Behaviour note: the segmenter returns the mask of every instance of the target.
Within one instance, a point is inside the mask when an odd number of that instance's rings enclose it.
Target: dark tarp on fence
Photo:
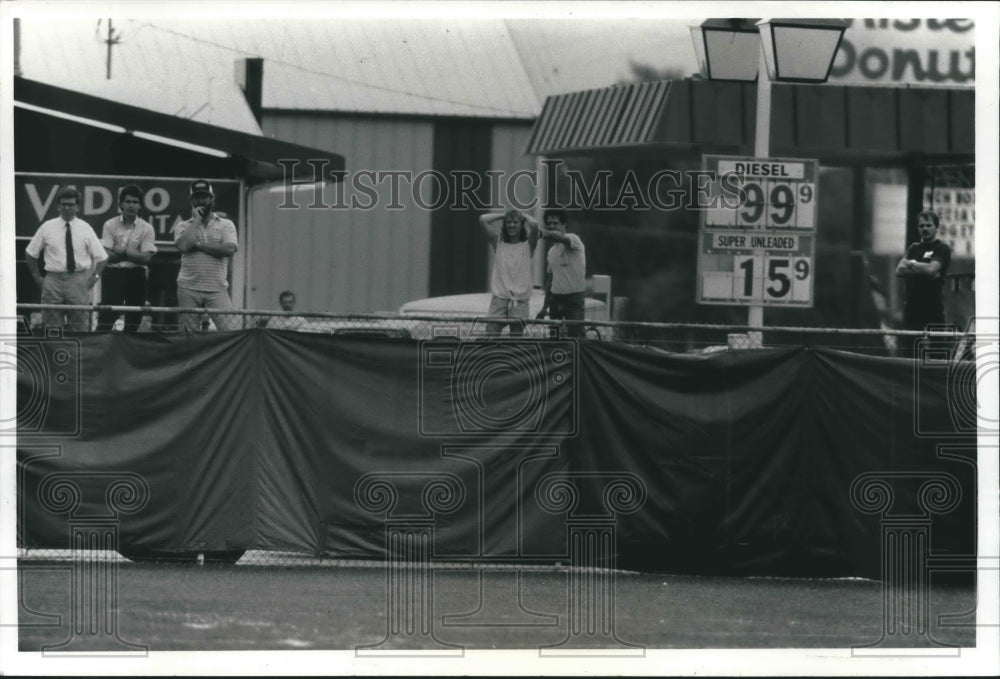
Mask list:
[[[568,561],[567,528],[591,524],[612,527],[619,567],[646,571],[739,574],[879,576],[885,519],[928,521],[932,554],[963,557],[975,553],[975,438],[955,429],[954,366],[799,347],[688,356],[611,343],[534,340],[498,342],[411,341],[326,336],[259,329],[188,336],[105,334],[22,342],[17,352],[26,369],[19,371],[19,546],[68,549],[75,526],[110,521],[127,549],[179,552],[255,549],[305,552],[333,558],[383,558],[388,525],[433,526],[433,559],[507,559],[526,563]]]

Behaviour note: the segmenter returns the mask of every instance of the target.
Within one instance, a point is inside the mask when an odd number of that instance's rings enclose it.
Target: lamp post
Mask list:
[[[754,144],[754,158],[767,158],[770,154],[771,88],[772,81],[820,84],[827,81],[838,49],[848,22],[840,19],[708,19],[698,26],[690,27],[701,76],[711,80],[757,81],[756,116]],[[748,310],[748,326],[755,328],[763,327],[763,305],[753,303]],[[755,347],[761,344],[760,332],[751,333]],[[762,72],[768,77],[759,77]]]

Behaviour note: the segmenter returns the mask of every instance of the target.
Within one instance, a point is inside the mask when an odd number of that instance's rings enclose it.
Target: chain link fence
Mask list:
[[[165,553],[139,555],[131,552],[127,558],[117,551],[101,550],[88,550],[85,556],[78,550],[40,549],[30,549],[18,548],[18,559],[36,564],[42,564],[46,562],[67,563],[84,560],[110,562],[124,565],[134,563],[139,564],[168,566],[172,565],[273,567],[290,568],[370,568],[385,569],[386,561],[378,559],[359,559],[333,558],[304,552],[259,550],[250,550],[234,552],[189,552],[169,554]],[[419,565],[441,570],[487,569],[491,571],[553,571],[564,572],[572,569],[567,557],[561,560],[551,560],[544,562],[526,558],[519,560],[501,560],[473,557],[466,559],[452,555],[449,559],[435,559]],[[591,566],[586,570],[596,570]]]
[[[966,328],[946,325],[922,331],[910,331],[891,328],[834,328],[769,326],[758,328],[742,325],[608,321],[558,321],[529,319],[508,327],[510,320],[468,315],[416,315],[392,313],[348,314],[246,310],[224,311],[167,307],[84,306],[21,304],[17,306],[19,317],[32,334],[43,336],[46,327],[45,312],[85,311],[89,320],[82,332],[97,332],[97,316],[104,311],[119,314],[110,332],[123,332],[125,313],[142,314],[137,333],[209,332],[258,328],[340,336],[393,338],[403,340],[426,340],[444,337],[456,337],[469,340],[489,338],[494,331],[506,336],[518,333],[535,338],[574,337],[585,340],[618,342],[673,353],[713,353],[732,350],[784,347],[823,347],[883,356],[907,356],[906,347],[923,338],[959,345],[966,334]]]
[[[881,356],[905,356],[920,339],[933,341],[936,347],[946,347],[953,356],[975,340],[961,328],[943,327],[923,332],[888,329],[841,329],[798,327],[776,327],[754,328],[749,326],[672,323],[528,320],[513,330],[534,338],[577,337],[584,341],[621,343],[674,354],[707,355],[719,352],[786,347],[823,347]],[[182,313],[197,319],[193,332],[216,332],[220,326],[235,330],[262,328],[270,330],[415,341],[452,337],[473,341],[491,338],[489,319],[480,317],[383,314],[342,314],[236,310],[227,312],[163,307],[52,306],[25,304],[18,306],[19,318],[32,334],[44,336],[43,311],[85,310],[90,318],[89,332],[95,332],[98,312],[142,313],[138,333],[169,333],[188,332],[181,323]],[[324,558],[322,554],[256,550],[224,552],[140,553],[124,550],[130,562],[151,563],[233,564],[263,566],[384,566],[384,562]],[[80,555],[71,550],[19,549],[19,558],[36,561],[79,559]],[[99,558],[126,561],[118,552],[106,552]],[[538,568],[564,568],[563,563],[537,564]],[[119,318],[111,332],[122,332],[123,318]],[[460,564],[435,564],[435,568],[464,567]],[[502,335],[510,335],[510,328],[505,328]]]

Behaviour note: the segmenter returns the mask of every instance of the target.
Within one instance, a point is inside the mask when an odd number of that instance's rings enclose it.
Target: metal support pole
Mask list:
[[[762,42],[758,54],[758,65],[754,157],[759,158],[767,158],[770,154],[771,94],[772,85],[769,79]],[[755,328],[762,328],[764,324],[763,319],[763,304],[754,304],[748,308],[748,325]],[[751,347],[762,347],[762,331],[750,331],[748,335]]]

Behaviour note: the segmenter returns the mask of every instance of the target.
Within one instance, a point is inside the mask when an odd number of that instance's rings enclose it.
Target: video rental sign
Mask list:
[[[30,239],[42,222],[58,216],[56,195],[62,186],[73,186],[81,192],[81,201],[78,217],[89,223],[99,237],[105,221],[119,214],[118,193],[122,187],[133,183],[143,191],[143,198],[139,216],[154,226],[157,244],[173,244],[172,230],[175,224],[190,217],[190,184],[195,178],[183,178],[15,173],[15,207],[16,237]],[[241,181],[210,179],[215,193],[215,210],[233,221],[240,229]]]
[[[697,302],[702,304],[813,307],[813,302],[818,161],[814,160],[738,157],[733,156],[703,156],[703,168],[713,176],[712,196],[716,199],[701,213],[697,281]]]

